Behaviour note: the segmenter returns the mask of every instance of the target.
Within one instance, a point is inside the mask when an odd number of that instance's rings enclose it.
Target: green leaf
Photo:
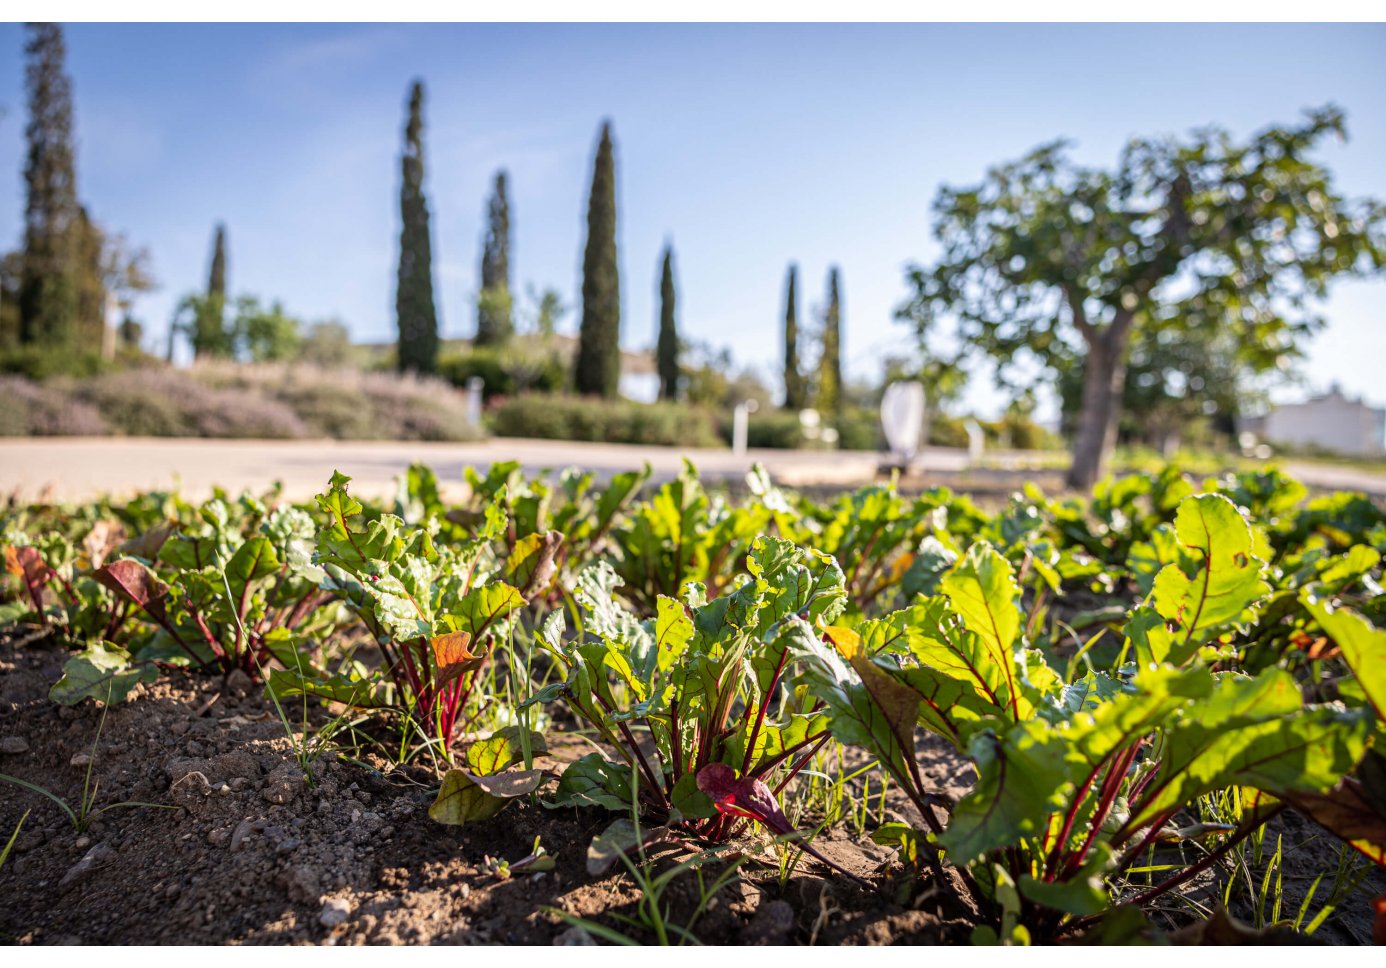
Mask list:
[[[550,807],[598,805],[611,810],[628,810],[633,800],[631,784],[631,768],[626,765],[608,762],[600,753],[591,753],[570,764],[561,776]]]
[[[131,663],[129,652],[121,647],[101,641],[94,641],[81,653],[65,661],[62,676],[50,691],[50,699],[63,705],[74,705],[88,698],[103,702],[117,703],[125,700],[139,682],[151,683],[157,679],[158,669],[151,663]]]
[[[1109,908],[1110,900],[1103,876],[1114,866],[1116,858],[1110,846],[1100,841],[1090,850],[1091,858],[1076,874],[1063,880],[1048,883],[1024,873],[1017,879],[1016,886],[1022,896],[1043,906],[1075,916],[1098,915]]]
[[[685,819],[699,819],[711,817],[717,814],[716,806],[710,798],[698,788],[695,774],[689,773],[682,776],[674,786],[670,798],[671,806]]]
[[[1303,707],[1298,684],[1287,671],[1272,669],[1255,678],[1222,675],[1206,699],[1191,707],[1166,727],[1159,773],[1143,794],[1142,804],[1134,810],[1127,826],[1135,828],[1210,791],[1237,783],[1274,793],[1327,790],[1354,767],[1364,754],[1373,724],[1359,712],[1345,713],[1331,707]]]
[[[660,595],[657,600],[657,612],[655,624],[655,646],[658,668],[665,672],[676,663],[686,650],[694,635],[694,626],[683,605],[675,599]]]
[[[506,562],[505,571],[510,583],[522,591],[522,595],[529,596],[547,591],[556,571],[555,557],[564,540],[564,536],[555,530],[527,535],[518,540]]]
[[[542,770],[519,771],[487,777],[477,775],[458,769],[452,769],[445,774],[440,790],[429,810],[429,817],[442,824],[457,825],[488,819],[500,812],[511,800],[535,792],[544,781],[544,774]]]
[[[1303,592],[1301,599],[1318,624],[1340,649],[1344,660],[1355,675],[1379,720],[1386,724],[1386,630],[1377,629],[1361,615],[1349,608],[1334,609],[1327,603],[1315,599],[1307,592]]]
[[[469,633],[472,643],[479,644],[485,632],[500,620],[525,604],[525,600],[518,590],[503,582],[492,582],[472,589],[457,602],[452,612],[442,617],[442,623],[451,631],[459,631]]]
[[[225,567],[226,579],[234,599],[238,602],[244,598],[248,586],[257,581],[275,574],[280,570],[281,564],[275,552],[272,542],[266,537],[257,535],[248,538],[232,556]]]
[[[310,668],[305,664],[303,668],[276,669],[269,672],[266,682],[267,691],[281,701],[298,696],[310,696],[357,708],[383,708],[388,705],[375,679],[341,673],[329,675]]]
[[[541,755],[547,752],[543,735],[520,726],[507,726],[485,739],[473,743],[467,751],[465,760],[472,773],[482,776],[495,775],[524,759],[524,733],[528,732],[530,755]]]
[[[593,839],[588,849],[586,866],[589,876],[601,876],[613,867],[623,855],[637,847],[641,842],[640,832],[628,818],[618,818]]]
[[[1270,586],[1260,578],[1262,562],[1254,556],[1253,532],[1231,501],[1218,494],[1203,494],[1181,501],[1175,523],[1177,538],[1194,555],[1194,569],[1188,573],[1177,564],[1168,564],[1157,574],[1151,599],[1157,612],[1177,629],[1169,660],[1182,665],[1194,651],[1232,624],[1244,621],[1246,610],[1269,593]]]

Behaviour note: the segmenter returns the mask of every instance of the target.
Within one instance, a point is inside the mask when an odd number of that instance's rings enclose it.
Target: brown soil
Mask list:
[[[591,943],[591,937],[553,912],[589,919],[642,942],[656,938],[639,924],[641,892],[628,872],[592,878],[586,871],[586,845],[612,818],[598,810],[551,810],[519,800],[491,821],[460,828],[438,825],[426,815],[437,780],[426,768],[390,770],[384,761],[325,756],[312,763],[308,782],[279,719],[251,683],[172,673],[107,714],[91,773],[95,808],[128,800],[161,805],[110,809],[79,833],[59,807],[39,794],[0,783],[0,846],[29,811],[15,846],[0,874],[0,940],[11,943],[163,944],[250,943],[381,944]],[[739,844],[741,865],[690,927],[699,941],[726,944],[918,944],[966,942],[977,919],[953,886],[924,885],[907,904],[894,853],[838,827],[813,841],[818,850],[872,884],[866,889],[806,858],[785,880],[761,837]],[[46,698],[68,652],[53,639],[0,641],[0,771],[41,786],[78,805],[102,711],[94,703],[62,708]],[[1386,888],[1379,876],[1359,890],[1320,932],[1320,939],[1351,943],[1370,938],[1366,898]],[[956,795],[970,782],[970,768],[937,746],[921,749],[925,770]],[[673,879],[664,897],[671,925],[686,926],[699,902],[699,878],[689,872]],[[536,837],[558,860],[554,871],[497,877],[487,858],[517,860],[529,854]],[[1317,830],[1290,830],[1286,844],[1315,839]],[[669,847],[657,866],[666,870],[684,856]],[[726,865],[719,860],[703,870],[709,887]],[[909,819],[910,808],[888,797],[887,811]],[[563,760],[584,752],[573,745],[551,754]],[[1171,904],[1168,925],[1190,920]]]

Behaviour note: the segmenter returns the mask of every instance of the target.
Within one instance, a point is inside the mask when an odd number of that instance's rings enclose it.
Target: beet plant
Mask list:
[[[1202,494],[1182,501],[1176,520],[1179,557],[1159,571],[1148,603],[1131,611],[1123,653],[1113,669],[1064,678],[1043,651],[1028,646],[1019,585],[1012,564],[985,541],[974,545],[940,581],[941,595],[921,598],[904,611],[798,640],[810,689],[826,704],[837,739],[867,748],[913,800],[923,828],[891,825],[876,834],[937,874],[944,859],[965,870],[979,901],[998,918],[981,936],[1013,940],[1057,934],[1090,923],[1117,901],[1146,904],[1208,868],[1296,796],[1318,796],[1336,787],[1365,755],[1375,727],[1369,707],[1306,702],[1299,682],[1286,670],[1273,667],[1253,676],[1235,670],[1236,640],[1269,593],[1252,530],[1228,499]],[[974,763],[976,786],[956,803],[931,786],[914,757],[916,726],[937,734]],[[1225,789],[1239,790],[1243,813],[1233,829],[1208,829],[1192,817],[1198,798]],[[1143,890],[1129,886],[1122,874],[1158,849],[1171,874]],[[1191,840],[1204,845],[1195,858],[1179,846]]]
[[[621,580],[607,564],[597,564],[581,574],[574,595],[580,606],[576,635],[565,639],[562,613],[553,613],[538,636],[565,676],[536,694],[530,702],[561,702],[592,728],[609,751],[589,754],[567,767],[552,798],[555,805],[594,806],[628,813],[634,803],[649,838],[687,837],[724,842],[755,819],[776,834],[794,836],[776,798],[830,738],[825,714],[794,678],[792,639],[841,614],[845,604],[842,571],[831,558],[764,535],[752,541],[746,561],[747,575],[722,595],[705,602],[702,585],[688,585],[683,598],[657,597],[655,618],[641,621],[618,601]],[[622,819],[598,844],[620,843],[633,829]]]
[[[547,570],[556,546],[555,540],[520,541],[510,559],[499,560],[492,549],[507,527],[501,500],[489,504],[485,517],[468,539],[436,546],[428,526],[413,527],[394,514],[365,515],[365,508],[348,493],[349,478],[337,473],[317,502],[326,522],[318,532],[312,561],[322,574],[320,588],[357,618],[381,653],[382,661],[376,675],[357,662],[340,671],[304,666],[299,660],[304,650],[291,640],[269,682],[279,698],[305,693],[366,708],[389,706],[401,714],[406,732],[414,730],[449,761],[452,741],[478,718],[489,698],[477,695],[498,640],[508,634],[510,617],[526,603],[521,591]],[[503,574],[521,587],[501,579]]]

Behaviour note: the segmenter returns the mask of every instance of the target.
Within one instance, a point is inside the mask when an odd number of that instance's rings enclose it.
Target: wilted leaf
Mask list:
[[[450,825],[460,825],[493,817],[512,800],[537,790],[544,780],[543,770],[520,771],[487,777],[482,777],[455,768],[446,773],[438,794],[429,810],[429,815],[434,821]]]
[[[517,541],[506,562],[505,571],[510,583],[519,589],[522,597],[529,598],[546,591],[552,580],[556,570],[555,558],[564,540],[564,536],[555,530],[523,536]]]
[[[157,677],[157,668],[150,662],[132,664],[129,653],[121,647],[96,640],[86,650],[65,662],[62,676],[50,691],[50,699],[63,705],[74,705],[88,698],[113,704],[124,701],[139,682],[153,682]]]

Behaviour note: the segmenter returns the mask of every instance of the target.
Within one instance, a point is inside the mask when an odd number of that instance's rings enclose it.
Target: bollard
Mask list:
[[[742,456],[746,455],[748,444],[748,424],[749,414],[755,412],[758,408],[758,402],[754,400],[746,400],[734,406],[733,421],[733,431],[732,450],[735,455]]]
[[[965,425],[969,440],[968,451],[969,461],[974,462],[982,457],[985,445],[985,438],[983,428],[974,420],[968,420]]]
[[[474,428],[480,428],[482,421],[482,402],[484,383],[483,377],[473,376],[466,381],[466,418],[468,425]]]

